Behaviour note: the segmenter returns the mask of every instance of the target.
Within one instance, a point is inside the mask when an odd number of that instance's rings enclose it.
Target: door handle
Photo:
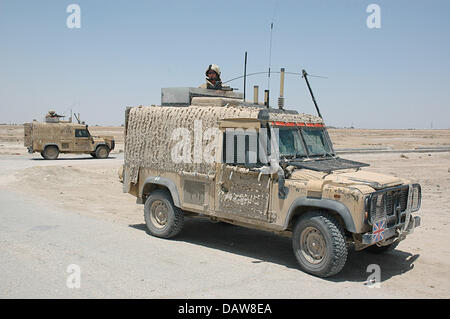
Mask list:
[[[225,193],[227,193],[229,190],[228,189],[224,184],[224,182],[220,182],[219,185],[221,190]]]

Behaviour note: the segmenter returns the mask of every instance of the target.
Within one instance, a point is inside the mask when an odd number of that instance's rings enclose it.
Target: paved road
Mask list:
[[[267,233],[219,223],[214,224],[204,219],[188,219],[181,234],[175,240],[165,240],[152,237],[147,233],[143,224],[132,225],[120,224],[83,215],[79,212],[55,208],[46,204],[40,204],[0,186],[0,298],[131,298],[135,297],[156,298],[349,298],[405,297],[405,292],[389,284],[391,278],[410,270],[414,259],[410,254],[400,251],[381,257],[363,253],[351,253],[346,267],[342,273],[331,279],[319,279],[301,272],[292,253],[290,239]],[[383,271],[381,289],[369,289],[364,283],[369,275],[366,271],[368,264],[380,264]],[[67,288],[67,279],[72,274],[67,272],[68,265],[78,265],[80,272],[80,288]],[[6,172],[8,159],[4,157],[0,167],[0,174]],[[29,159],[23,159],[24,166],[36,164]],[[45,165],[47,161],[39,161],[39,165]]]

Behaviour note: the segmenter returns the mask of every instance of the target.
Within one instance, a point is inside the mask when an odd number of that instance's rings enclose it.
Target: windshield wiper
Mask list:
[[[335,155],[334,155],[331,153],[327,152],[323,154],[322,157],[324,158],[328,156],[333,157],[331,158],[336,158]]]
[[[307,155],[295,154],[297,155],[291,155],[289,159],[289,160],[294,161],[303,161],[308,158]]]
[[[286,160],[294,159],[296,155],[291,154],[287,154],[285,155],[280,155],[280,158]]]

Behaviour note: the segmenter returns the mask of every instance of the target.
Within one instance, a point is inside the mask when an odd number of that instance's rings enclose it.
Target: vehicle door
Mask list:
[[[258,151],[261,146],[259,138],[259,127],[256,129],[228,128],[223,131],[222,162],[216,165],[216,181],[215,204],[216,209],[221,215],[237,216],[250,220],[256,220],[272,222],[273,217],[269,211],[270,188],[272,183],[271,176],[261,172],[262,165],[259,160]]]
[[[75,138],[74,151],[79,152],[90,152],[92,148],[92,139],[87,129],[83,128],[75,128],[74,130]]]

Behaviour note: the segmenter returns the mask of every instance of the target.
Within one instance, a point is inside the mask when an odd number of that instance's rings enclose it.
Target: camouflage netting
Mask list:
[[[140,168],[150,168],[160,171],[184,173],[193,173],[209,175],[215,175],[215,163],[196,163],[176,163],[172,158],[172,151],[180,139],[172,139],[172,134],[176,128],[186,128],[190,132],[191,148],[191,156],[194,157],[194,121],[201,120],[203,132],[209,128],[219,128],[219,120],[236,118],[245,119],[257,119],[261,108],[238,106],[204,106],[192,105],[188,107],[165,107],[155,106],[145,107],[141,106],[131,108],[128,116],[127,131],[125,142],[125,174],[127,181],[136,184]],[[301,114],[288,114],[270,113],[270,121],[308,122],[317,123],[323,122],[320,118],[311,115]],[[202,140],[202,149],[212,141]]]
[[[302,114],[293,114],[273,113],[269,113],[269,120],[272,121],[292,122],[297,123],[323,123],[322,119],[316,116],[308,114],[300,113]]]
[[[172,134],[176,128],[185,128],[189,130],[191,142],[191,154],[194,155],[194,120],[201,120],[203,130],[214,127],[218,128],[219,119],[228,118],[254,118],[258,115],[258,110],[254,108],[234,107],[198,107],[194,106],[186,107],[162,107],[155,106],[151,107],[136,107],[131,109],[129,115],[127,129],[125,156],[125,164],[130,182],[137,183],[138,170],[143,167],[155,169],[160,171],[181,172],[195,172],[208,175],[214,174],[214,163],[177,163],[173,161],[171,151],[180,140],[172,140]],[[208,141],[203,141],[202,145],[203,149]]]

